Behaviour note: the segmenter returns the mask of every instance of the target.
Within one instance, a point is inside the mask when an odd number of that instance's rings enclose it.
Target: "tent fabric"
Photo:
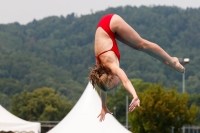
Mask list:
[[[0,131],[7,131],[5,132],[11,131],[15,132],[16,131],[20,132],[24,131],[28,132],[33,131],[35,133],[40,133],[41,131],[41,124],[37,122],[32,122],[26,121],[17,117],[16,116],[12,114],[0,105]]]
[[[97,118],[101,110],[101,101],[99,96],[95,89],[93,89],[93,87],[90,82],[89,82],[84,92],[76,104],[72,109],[63,119],[63,120],[58,123],[55,127],[51,129],[48,133],[132,133],[128,130],[117,121],[114,116],[110,114],[106,114],[105,120],[102,122],[99,121],[99,118]]]

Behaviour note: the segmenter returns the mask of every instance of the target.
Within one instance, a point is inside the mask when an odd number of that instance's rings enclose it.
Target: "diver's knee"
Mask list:
[[[138,50],[142,50],[146,49],[146,45],[144,41],[139,42],[137,43],[135,48],[134,49]]]

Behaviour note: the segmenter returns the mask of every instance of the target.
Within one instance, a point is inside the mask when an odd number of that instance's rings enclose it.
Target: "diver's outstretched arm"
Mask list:
[[[112,114],[113,113],[109,111],[106,105],[106,103],[107,93],[102,91],[100,91],[100,95],[102,103],[102,108],[100,113],[97,118],[100,117],[100,119],[98,120],[103,121],[105,118],[106,113],[108,113]]]

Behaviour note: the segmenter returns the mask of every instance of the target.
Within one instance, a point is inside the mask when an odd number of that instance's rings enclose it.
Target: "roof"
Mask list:
[[[0,105],[0,131],[27,131],[25,132],[34,131],[36,133],[40,132],[41,128],[41,124],[36,122],[32,122],[26,121],[20,118],[19,118],[8,111]]]
[[[58,123],[54,128],[47,132],[50,133],[81,133],[79,132],[88,133],[131,133],[131,132],[118,122],[113,115],[109,114],[106,114],[106,119],[102,122],[101,123],[97,117],[101,111],[101,100],[97,92],[93,87],[90,82],[89,82],[85,90],[80,98],[76,104],[72,109],[63,119],[63,120]]]

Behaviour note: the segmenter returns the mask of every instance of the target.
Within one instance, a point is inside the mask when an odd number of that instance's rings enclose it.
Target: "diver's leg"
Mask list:
[[[142,38],[141,38],[139,34],[118,15],[114,15],[111,20],[110,25],[111,30],[116,33],[116,38],[120,41],[133,48],[144,52],[150,55],[159,60],[165,64],[170,66],[177,70],[179,72],[184,72],[184,68],[179,62],[177,59],[178,58],[173,58],[159,46],[156,44]]]

